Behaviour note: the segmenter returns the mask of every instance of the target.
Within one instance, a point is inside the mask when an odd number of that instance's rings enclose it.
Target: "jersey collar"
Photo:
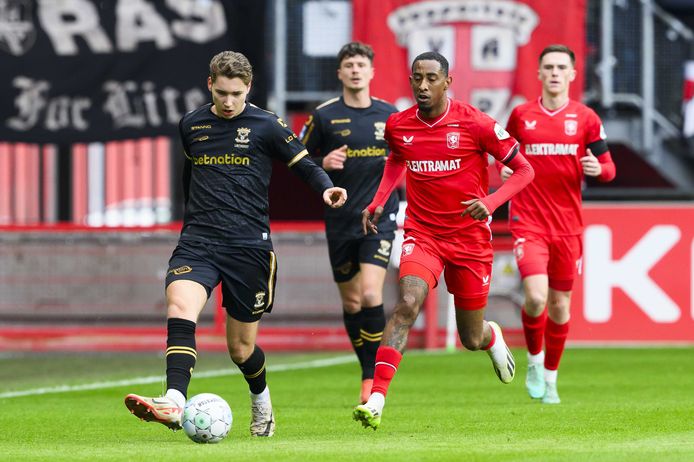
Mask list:
[[[426,121],[419,115],[419,109],[416,110],[416,116],[420,121],[426,125],[431,128],[438,124],[438,123],[446,117],[450,109],[451,102],[450,98],[447,98],[447,107],[445,112],[436,120],[432,123],[430,123]]]
[[[571,100],[569,99],[568,98],[565,104],[553,111],[551,111],[546,108],[542,105],[542,97],[540,96],[537,100],[538,105],[543,112],[551,117],[552,117],[563,111],[563,110],[567,108]]]

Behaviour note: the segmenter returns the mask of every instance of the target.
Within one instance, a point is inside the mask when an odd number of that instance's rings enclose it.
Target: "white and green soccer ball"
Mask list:
[[[184,431],[189,438],[197,443],[217,443],[226,437],[231,428],[233,419],[231,410],[227,402],[218,395],[210,393],[203,393],[194,396],[187,401],[184,410],[182,427]]]

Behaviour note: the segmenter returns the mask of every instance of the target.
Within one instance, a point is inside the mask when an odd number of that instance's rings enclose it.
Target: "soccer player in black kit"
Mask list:
[[[398,208],[397,194],[393,194],[388,200],[376,234],[365,236],[360,223],[361,211],[369,204],[377,189],[384,167],[388,149],[384,136],[385,123],[389,115],[398,111],[392,104],[370,96],[369,85],[374,75],[372,47],[358,42],[351,42],[342,47],[337,56],[338,65],[337,76],[342,84],[342,96],[323,103],[314,110],[301,132],[301,139],[314,159],[326,170],[335,185],[346,188],[350,194],[350,201],[340,210],[329,208],[325,211],[326,234],[334,280],[337,284],[341,298],[345,328],[360,362],[362,371],[361,402],[365,402],[370,395],[374,374],[374,362],[385,324],[383,305],[383,288],[396,226],[395,218]]]
[[[212,96],[212,102],[186,114],[179,123],[179,130],[186,157],[183,182],[186,209],[180,239],[169,261],[169,269],[166,276],[167,328],[166,372],[167,390],[164,396],[152,398],[131,394],[125,397],[126,408],[142,420],[159,422],[174,430],[180,429],[187,391],[197,356],[195,337],[196,321],[212,291],[221,281],[224,306],[227,312],[226,335],[230,358],[240,369],[249,385],[251,400],[251,436],[272,437],[275,425],[269,390],[266,383],[265,354],[255,343],[260,317],[272,309],[276,277],[277,264],[270,237],[267,198],[273,158],[282,161],[322,196],[326,205],[337,208],[345,203],[347,197],[344,188],[335,187],[324,171],[310,159],[304,146],[280,118],[247,102],[252,80],[252,67],[244,55],[229,50],[212,57],[207,84]]]

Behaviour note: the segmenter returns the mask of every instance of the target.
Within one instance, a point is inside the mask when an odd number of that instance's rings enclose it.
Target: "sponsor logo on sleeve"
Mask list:
[[[508,132],[502,127],[497,123],[495,123],[494,127],[494,131],[496,135],[499,140],[504,140],[510,138],[510,136]]]

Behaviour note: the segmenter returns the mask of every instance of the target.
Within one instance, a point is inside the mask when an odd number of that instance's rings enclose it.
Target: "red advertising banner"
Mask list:
[[[583,277],[576,283],[572,302],[571,340],[585,342],[694,342],[694,208],[691,204],[673,205],[632,204],[615,206],[587,206],[584,213],[586,227],[584,232]]]
[[[572,98],[580,100],[583,86],[581,67],[584,63],[585,47],[585,0],[564,0],[560,4],[554,0],[380,0],[353,0],[353,39],[369,43],[374,49],[376,75],[371,87],[372,95],[394,102],[401,110],[413,104],[412,95],[408,82],[411,62],[418,54],[427,51],[438,51],[448,59],[453,80],[450,90],[451,97],[473,104],[504,124],[514,106],[539,95],[540,87],[537,76],[539,54],[547,45],[561,43],[569,46],[576,53],[578,74],[571,88]]]

